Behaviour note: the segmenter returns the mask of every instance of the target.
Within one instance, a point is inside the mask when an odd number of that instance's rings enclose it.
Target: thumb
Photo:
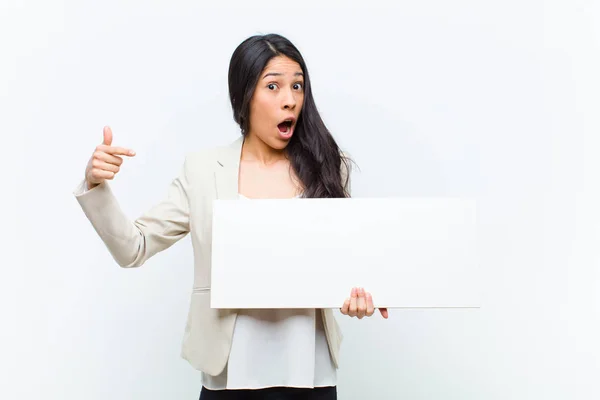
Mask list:
[[[109,146],[112,144],[113,135],[112,132],[111,128],[107,126],[105,126],[103,132],[103,144]]]

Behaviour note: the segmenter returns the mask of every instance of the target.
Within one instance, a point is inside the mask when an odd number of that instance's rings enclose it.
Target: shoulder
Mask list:
[[[216,162],[217,158],[216,156],[217,150],[216,148],[207,148],[198,150],[190,151],[185,154],[185,168],[194,168],[200,166],[207,166],[212,164]]]
[[[203,170],[213,169],[224,164],[230,164],[237,161],[240,153],[242,140],[238,137],[235,141],[217,146],[188,152],[185,156],[185,162],[186,168],[198,169],[199,168]]]
[[[351,175],[352,171],[353,161],[349,153],[345,151],[341,151],[340,154],[341,159],[340,172],[342,184],[346,193],[348,197],[351,197]]]
[[[346,151],[340,151],[341,163],[340,167],[343,175],[348,176],[351,174],[353,168],[354,162],[352,159],[351,155]]]

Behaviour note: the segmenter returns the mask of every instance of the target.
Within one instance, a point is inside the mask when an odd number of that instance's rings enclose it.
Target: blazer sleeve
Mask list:
[[[190,229],[188,193],[189,187],[186,172],[187,158],[179,174],[170,184],[166,198],[133,221],[128,218],[122,210],[107,181],[89,190],[85,190],[85,181],[74,193],[83,211],[117,263],[123,268],[139,267],[155,254],[168,248],[188,234]]]
[[[341,160],[341,177],[343,186],[348,198],[353,194],[351,192],[352,187],[351,186],[351,169],[352,162],[351,158],[348,153],[342,151]]]

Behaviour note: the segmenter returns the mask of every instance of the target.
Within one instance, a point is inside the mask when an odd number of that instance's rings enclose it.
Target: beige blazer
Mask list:
[[[233,310],[214,309],[210,308],[212,220],[213,203],[215,199],[235,199],[238,195],[238,176],[243,138],[241,137],[229,145],[188,154],[178,177],[171,184],[166,198],[133,221],[123,213],[107,181],[86,192],[74,193],[84,212],[117,263],[124,268],[140,267],[152,256],[168,248],[190,232],[194,257],[194,280],[190,295],[190,305],[183,339],[181,356],[196,369],[211,375],[218,375],[224,368],[228,359],[237,312]],[[333,362],[338,368],[339,352],[342,337],[339,327],[331,309],[326,309],[321,313]],[[344,180],[348,173],[344,167],[342,173]]]

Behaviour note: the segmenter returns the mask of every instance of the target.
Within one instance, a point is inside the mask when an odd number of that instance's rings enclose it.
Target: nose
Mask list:
[[[290,90],[288,90],[284,96],[283,103],[283,108],[286,110],[291,110],[295,109],[297,101],[296,100],[296,95]]]

